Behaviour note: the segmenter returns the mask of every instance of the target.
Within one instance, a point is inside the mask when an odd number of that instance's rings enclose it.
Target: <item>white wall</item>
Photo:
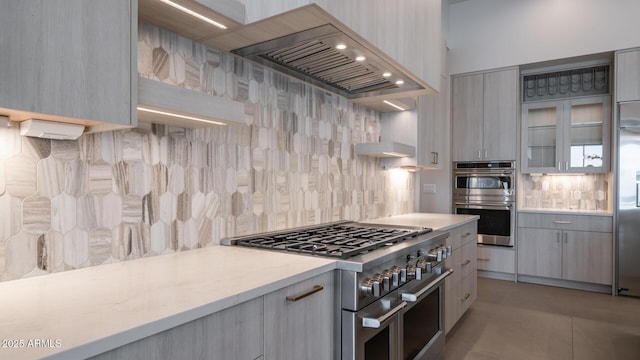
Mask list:
[[[451,74],[456,74],[572,57],[640,46],[640,0],[469,0],[450,5],[449,13],[449,69]]]

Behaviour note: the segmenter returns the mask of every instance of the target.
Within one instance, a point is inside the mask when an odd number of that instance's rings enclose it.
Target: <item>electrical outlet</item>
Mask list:
[[[436,193],[436,184],[423,184],[423,192],[426,193]]]

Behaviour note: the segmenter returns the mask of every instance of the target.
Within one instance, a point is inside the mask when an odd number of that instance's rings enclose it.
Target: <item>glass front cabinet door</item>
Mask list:
[[[527,103],[522,105],[522,155],[523,173],[604,173],[609,171],[610,138],[611,114],[610,96],[595,96],[589,97]]]

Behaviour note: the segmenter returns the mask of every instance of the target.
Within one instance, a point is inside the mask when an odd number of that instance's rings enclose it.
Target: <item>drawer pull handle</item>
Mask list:
[[[564,221],[558,220],[554,220],[553,223],[558,224],[572,224],[572,222],[570,221]]]
[[[478,261],[490,261],[490,259],[486,258],[477,258]]]
[[[295,302],[314,294],[323,290],[324,288],[323,286],[319,285],[314,285],[313,289],[305,293],[299,295],[293,296],[288,296],[287,295],[286,300],[290,301]]]
[[[467,232],[463,234],[462,237],[466,237],[471,235],[471,232]]]
[[[462,263],[463,266],[467,265],[472,261],[468,259],[466,260]]]
[[[465,293],[464,297],[463,298],[459,298],[460,301],[465,301],[472,295],[469,293]]]

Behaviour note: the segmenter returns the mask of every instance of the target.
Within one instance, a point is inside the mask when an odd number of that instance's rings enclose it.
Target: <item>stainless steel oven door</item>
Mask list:
[[[484,172],[454,171],[453,178],[453,199],[462,202],[481,200],[495,202],[513,201],[515,194],[515,178],[514,171],[510,170],[496,172]]]
[[[394,291],[377,301],[356,312],[342,309],[342,359],[369,360],[398,360],[399,318],[400,313],[407,303],[399,299],[397,291]]]
[[[407,301],[407,306],[401,311],[400,318],[401,323],[400,330],[400,359],[407,360],[439,360],[445,358],[445,336],[443,327],[444,301],[444,291],[443,287],[444,279],[452,273],[452,269],[445,269],[441,265],[433,270],[434,275],[428,279],[412,284],[399,290],[403,301]]]
[[[495,245],[513,247],[514,243],[515,219],[515,208],[514,203],[454,203],[454,213],[465,215],[478,215],[480,218],[477,225],[478,233],[478,243],[486,245]]]

